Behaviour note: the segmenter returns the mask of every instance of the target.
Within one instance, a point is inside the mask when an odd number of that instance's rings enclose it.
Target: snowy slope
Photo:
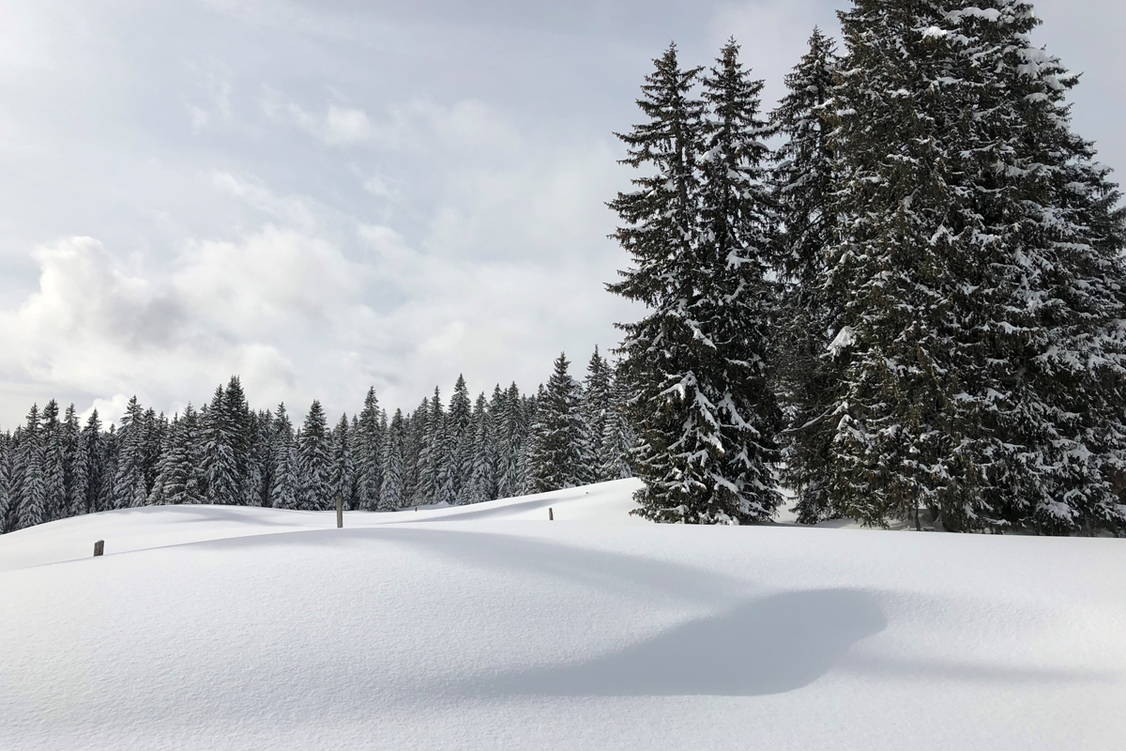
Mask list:
[[[54,523],[0,538],[0,748],[62,748],[729,749],[1119,749],[1126,743],[1126,546],[1116,540],[1018,538],[786,528],[693,528],[652,526],[627,517],[632,483],[624,482],[472,507],[347,516],[345,530],[335,530],[332,514],[206,507],[118,511]],[[87,558],[94,538],[107,540],[107,556]]]

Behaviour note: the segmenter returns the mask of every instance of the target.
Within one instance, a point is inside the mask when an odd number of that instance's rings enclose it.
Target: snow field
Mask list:
[[[461,508],[346,515],[346,529],[334,530],[333,514],[216,507],[172,507],[112,512],[58,522],[0,537],[0,737],[5,748],[388,748],[592,748],[1115,749],[1126,735],[1126,550],[1118,540],[1019,538],[814,529],[659,527],[627,517],[633,483],[623,482]],[[88,558],[93,540],[105,538],[107,556]],[[545,521],[549,505],[560,522]]]

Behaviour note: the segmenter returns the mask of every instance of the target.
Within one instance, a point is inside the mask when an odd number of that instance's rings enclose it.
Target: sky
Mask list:
[[[545,380],[559,351],[566,351],[578,376],[596,344],[604,351],[617,342],[613,324],[637,313],[603,289],[628,260],[608,237],[616,221],[604,203],[628,184],[614,133],[638,120],[634,99],[653,58],[675,39],[687,64],[708,64],[730,35],[742,42],[745,62],[767,81],[766,98],[774,101],[815,23],[834,31],[841,0],[745,0],[741,2],[456,0],[3,0],[0,11],[0,428],[15,428],[31,404],[53,398],[116,420],[130,394],[169,414],[202,401],[232,374],[239,374],[255,409],[285,401],[299,417],[314,397],[334,416],[355,411],[372,385],[386,407],[408,409],[439,384],[446,395],[461,372],[474,393],[513,381],[529,392]],[[1040,0],[1038,40],[1085,77],[1074,97],[1076,130],[1097,142],[1103,162],[1125,171],[1126,7],[1117,0]]]

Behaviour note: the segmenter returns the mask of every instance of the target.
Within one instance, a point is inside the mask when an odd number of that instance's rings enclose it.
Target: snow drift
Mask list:
[[[1126,735],[1126,547],[1117,540],[1019,538],[814,529],[658,527],[629,518],[631,481],[476,506],[382,514],[349,513],[341,531],[330,514],[200,506],[117,511],[62,521],[0,537],[0,745],[7,749],[56,748],[428,748],[1115,749]],[[106,557],[89,557],[95,539],[106,539]]]

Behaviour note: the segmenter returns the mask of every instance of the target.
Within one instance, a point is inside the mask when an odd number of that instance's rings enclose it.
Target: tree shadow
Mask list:
[[[874,594],[863,590],[825,589],[779,593],[745,601],[724,612],[680,625],[636,645],[580,663],[542,667],[502,674],[474,685],[476,691],[489,695],[591,696],[671,696],[676,695],[749,696],[782,693],[806,686],[830,670],[855,642],[882,631],[888,625]]]
[[[661,596],[706,607],[730,601],[754,585],[748,578],[731,576],[683,563],[569,545],[540,539],[488,532],[464,532],[455,530],[382,525],[368,528],[313,530],[263,534],[172,545],[166,547],[228,548],[291,546],[313,546],[318,547],[402,545],[426,550],[431,554],[454,561],[460,566],[491,570],[508,574],[526,572],[542,575],[611,593],[634,597]]]

